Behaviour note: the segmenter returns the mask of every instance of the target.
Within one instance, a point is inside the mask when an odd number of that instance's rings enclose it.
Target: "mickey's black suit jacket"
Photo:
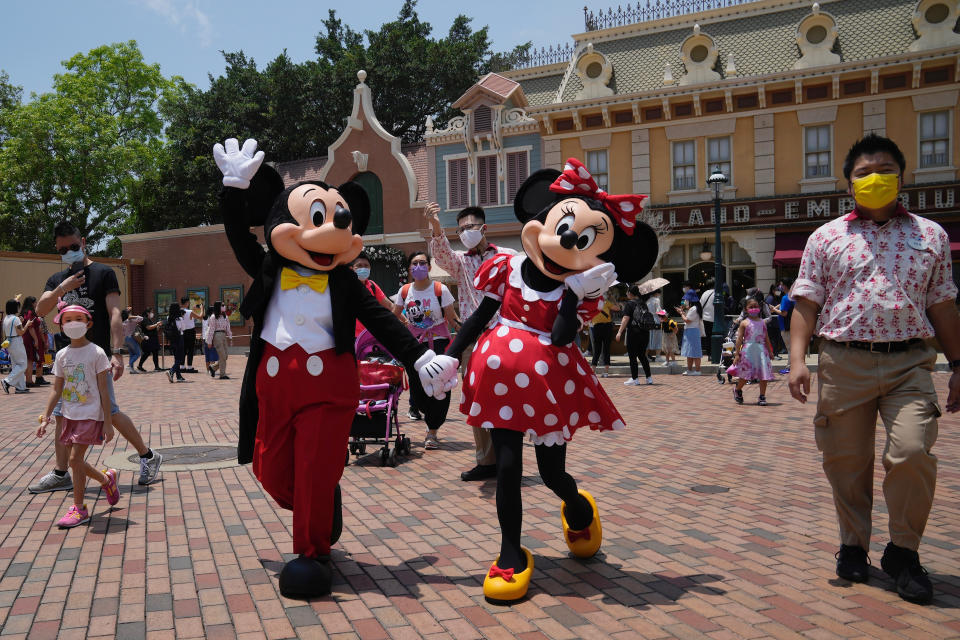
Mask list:
[[[239,309],[245,318],[253,317],[254,325],[247,364],[241,388],[239,418],[238,462],[243,465],[252,461],[259,411],[256,390],[256,375],[266,342],[260,337],[266,310],[273,292],[276,278],[285,260],[272,251],[266,251],[251,231],[245,210],[244,194],[242,190],[225,187],[219,197],[226,234],[239,264],[254,280]],[[349,267],[340,265],[329,272],[328,288],[331,298],[335,352],[339,354],[354,352],[356,320],[359,320],[384,347],[406,367],[410,376],[417,375],[412,366],[428,347],[419,343],[402,323],[373,297]]]

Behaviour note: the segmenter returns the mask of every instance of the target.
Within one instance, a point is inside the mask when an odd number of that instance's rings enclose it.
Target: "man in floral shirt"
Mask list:
[[[474,287],[474,279],[481,264],[498,253],[515,254],[515,250],[496,246],[488,242],[485,237],[486,226],[484,210],[479,207],[467,207],[457,214],[458,236],[467,251],[456,251],[452,249],[439,221],[440,205],[431,202],[425,209],[424,215],[431,228],[432,234],[429,244],[429,250],[437,265],[457,279],[460,316],[462,323],[477,309],[484,295]],[[461,474],[461,480],[470,481],[496,477],[496,460],[489,430],[473,427],[477,465]],[[464,362],[470,357],[465,353]]]
[[[809,371],[804,362],[804,351],[814,332],[822,338],[819,361],[817,413],[814,419],[816,442],[823,455],[823,468],[832,488],[839,522],[841,546],[837,556],[837,576],[861,583],[868,579],[876,421],[878,413],[888,434],[882,460],[886,472],[883,489],[888,510],[890,539],[881,559],[882,569],[892,578],[902,599],[923,604],[932,600],[932,585],[916,553],[931,509],[936,480],[937,459],[930,451],[937,438],[937,418],[941,415],[931,374],[937,353],[925,340],[937,337],[952,368],[946,407],[950,413],[960,410],[960,320],[954,300],[958,291],[952,279],[949,238],[937,223],[907,212],[897,199],[905,167],[904,156],[893,141],[872,134],[857,142],[847,154],[842,170],[857,204],[853,211],[820,227],[809,238],[791,295],[797,305],[792,316],[789,387],[794,398],[805,403],[810,385]]]

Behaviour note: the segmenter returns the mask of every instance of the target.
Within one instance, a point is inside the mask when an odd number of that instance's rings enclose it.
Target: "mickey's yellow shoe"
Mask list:
[[[582,558],[592,557],[600,548],[602,540],[602,528],[596,503],[591,494],[581,489],[578,493],[587,500],[591,506],[593,517],[591,523],[587,528],[580,530],[573,530],[569,528],[565,514],[565,503],[561,502],[561,514],[564,539],[571,552],[576,556]]]
[[[496,561],[492,564],[484,581],[483,589],[484,595],[488,601],[503,604],[509,604],[521,599],[526,595],[532,576],[534,560],[530,551],[523,547],[527,562],[526,570],[515,574],[514,569],[501,569],[497,566]]]

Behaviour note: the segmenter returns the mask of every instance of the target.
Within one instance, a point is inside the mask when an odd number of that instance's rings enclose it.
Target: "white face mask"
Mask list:
[[[467,249],[472,249],[478,245],[483,239],[483,233],[481,230],[469,229],[458,234],[461,241]]]
[[[84,337],[87,332],[87,323],[83,322],[75,321],[73,322],[68,322],[63,324],[62,329],[67,336],[72,339],[78,339]]]

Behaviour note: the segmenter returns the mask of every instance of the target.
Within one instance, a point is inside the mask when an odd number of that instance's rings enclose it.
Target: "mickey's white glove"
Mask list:
[[[416,362],[414,367],[418,374],[426,395],[431,396],[439,400],[444,398],[445,394],[457,384],[457,374],[459,363],[457,359],[444,355],[437,355],[431,350],[427,350]]]
[[[617,276],[614,265],[610,263],[603,263],[578,274],[568,276],[564,281],[568,288],[576,294],[579,299],[599,297],[608,290],[611,286],[617,282]]]
[[[247,189],[252,178],[256,173],[264,159],[264,151],[256,151],[257,143],[255,139],[246,139],[241,150],[237,138],[230,138],[225,141],[225,147],[219,143],[214,145],[213,152],[216,163],[223,174],[223,186]]]

